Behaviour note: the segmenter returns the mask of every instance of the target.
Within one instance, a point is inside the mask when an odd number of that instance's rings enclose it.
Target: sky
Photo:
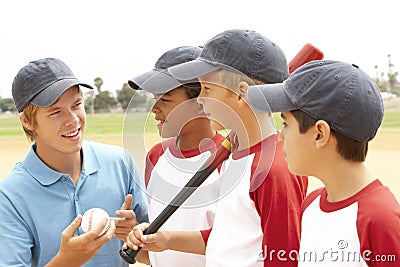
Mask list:
[[[176,0],[160,1],[114,0],[71,0],[67,1],[47,0],[12,0],[0,2],[0,96],[4,98],[11,97],[11,87],[13,80],[19,69],[31,61],[47,57],[55,57],[64,61],[81,81],[93,84],[95,77],[101,77],[104,82],[102,89],[114,92],[122,87],[127,80],[151,69],[158,58],[166,51],[177,46],[190,45],[195,46],[202,45],[208,40],[222,31],[236,28],[254,30],[262,34],[279,45],[285,53],[289,62],[306,43],[310,43],[322,50],[326,59],[339,60],[356,64],[372,77],[376,76],[375,64],[379,73],[388,71],[388,55],[390,53],[394,71],[399,71],[400,61],[400,46],[398,12],[395,0],[370,1],[366,0],[337,0],[333,1],[311,0],[248,0],[244,1],[224,0],[180,1]]]

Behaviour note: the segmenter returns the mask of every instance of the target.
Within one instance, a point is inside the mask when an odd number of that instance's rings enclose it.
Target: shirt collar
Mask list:
[[[82,146],[83,156],[83,164],[82,171],[86,173],[88,175],[92,174],[96,172],[100,169],[101,165],[100,163],[100,159],[93,147],[90,141],[84,141]]]
[[[28,173],[33,177],[41,184],[46,186],[54,183],[65,175],[54,170],[47,166],[37,155],[35,151],[36,149],[36,143],[33,143],[30,148],[25,158],[22,163]],[[93,173],[100,169],[100,162],[98,156],[95,151],[92,147],[88,141],[84,141],[81,149],[83,156],[83,164],[82,171],[88,175]]]

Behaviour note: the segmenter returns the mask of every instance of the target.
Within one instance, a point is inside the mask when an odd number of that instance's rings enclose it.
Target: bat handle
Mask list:
[[[137,263],[136,262],[136,257],[141,250],[142,248],[140,247],[139,246],[137,250],[134,250],[128,247],[127,249],[121,249],[119,252],[121,257],[127,262],[131,264]],[[150,224],[148,228],[143,231],[143,235],[156,233],[163,223],[164,222],[160,222],[160,216],[158,216],[153,223]]]
[[[138,254],[141,250],[141,247],[139,247],[138,250],[134,250],[130,248],[126,249],[121,249],[119,252],[120,256],[127,262],[130,264],[132,264],[136,263],[136,259],[135,259]]]

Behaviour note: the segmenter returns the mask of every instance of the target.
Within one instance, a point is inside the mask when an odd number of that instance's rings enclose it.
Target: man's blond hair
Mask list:
[[[35,127],[37,126],[36,113],[39,107],[31,103],[29,103],[24,109],[22,112],[28,124],[33,125],[31,126]],[[29,129],[27,129],[23,124],[22,127],[28,140],[31,142],[34,142],[35,140],[35,135],[33,131]]]

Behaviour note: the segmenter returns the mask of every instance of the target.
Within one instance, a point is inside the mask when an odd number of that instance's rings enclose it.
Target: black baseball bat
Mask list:
[[[221,143],[221,144],[213,154],[205,161],[200,169],[193,176],[162,212],[160,213],[154,221],[150,223],[149,227],[144,231],[144,234],[152,234],[157,232],[158,230],[169,218],[184,202],[208,177],[224,160],[228,158],[231,152],[232,145],[230,140],[234,137],[234,133],[231,131],[229,135]],[[123,250],[122,248],[120,251],[120,256],[126,261],[131,264],[135,263],[137,254],[140,252],[141,248],[139,246],[138,250],[134,250],[130,248]]]

